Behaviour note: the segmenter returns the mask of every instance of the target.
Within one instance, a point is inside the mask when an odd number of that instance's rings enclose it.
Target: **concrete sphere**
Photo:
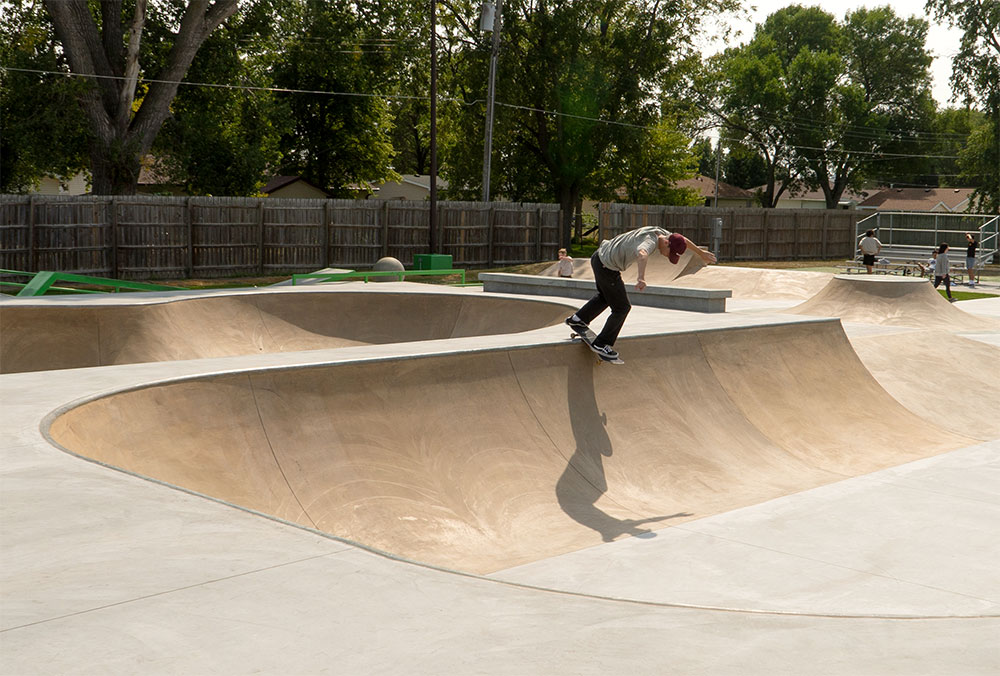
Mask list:
[[[397,259],[393,257],[382,257],[373,265],[373,271],[402,271],[405,269],[402,263]],[[389,276],[380,276],[370,278],[376,282],[394,281],[399,281],[397,277]]]

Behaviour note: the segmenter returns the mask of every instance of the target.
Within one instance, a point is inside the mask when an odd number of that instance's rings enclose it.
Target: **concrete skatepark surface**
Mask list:
[[[0,672],[9,673],[424,673],[985,674],[999,671],[1000,585],[995,567],[1000,501],[997,433],[988,425],[954,424],[987,411],[918,404],[919,380],[936,357],[987,365],[982,379],[965,380],[963,396],[996,401],[988,364],[1000,354],[987,329],[968,331],[844,322],[768,312],[716,316],[634,307],[620,345],[626,366],[599,366],[557,326],[516,333],[51,371],[0,375],[4,431]],[[125,471],[60,452],[52,441]],[[402,283],[393,292],[428,294],[425,286]],[[976,303],[977,318],[999,313],[993,303]],[[480,290],[432,290],[435,294],[476,297]],[[337,286],[345,292],[377,293],[356,283]],[[663,423],[664,411],[688,421]]]
[[[0,373],[55,369],[303,350],[502,333],[513,333],[561,322],[565,315],[564,306],[544,302],[518,303],[518,312],[509,310],[510,301],[500,298],[427,294],[298,292],[286,289],[174,297],[140,304],[113,302],[83,304],[76,298],[38,305],[0,304],[0,318],[5,334],[0,350]]]

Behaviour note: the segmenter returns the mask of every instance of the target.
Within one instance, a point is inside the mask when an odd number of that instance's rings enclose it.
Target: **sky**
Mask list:
[[[929,24],[926,47],[934,58],[931,69],[933,95],[940,107],[955,105],[950,102],[952,92],[950,84],[952,56],[958,51],[962,30],[937,23],[925,12],[923,0],[838,0],[833,9],[830,2],[811,2],[807,0],[750,0],[742,3],[750,18],[742,21],[730,15],[720,15],[720,19],[733,28],[742,32],[734,44],[746,42],[752,37],[755,25],[762,22],[772,13],[791,4],[800,4],[804,6],[819,6],[842,21],[847,13],[861,7],[873,7],[889,5],[900,17],[907,18],[914,15],[928,20]],[[720,51],[727,46],[718,41],[706,47],[709,53]]]

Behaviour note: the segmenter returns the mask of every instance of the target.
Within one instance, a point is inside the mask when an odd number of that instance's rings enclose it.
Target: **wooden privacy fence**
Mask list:
[[[31,271],[48,270],[129,279],[165,279],[281,275],[313,271],[327,267],[367,269],[384,256],[393,256],[409,267],[415,254],[429,252],[429,204],[425,201],[170,197],[136,195],[117,197],[0,195],[0,268]],[[719,209],[602,203],[599,207],[599,234],[602,239],[637,227],[654,225],[681,232],[698,243],[713,247],[713,219],[721,219],[720,260],[742,260],[852,258],[854,250],[854,226],[864,212],[830,210]],[[455,268],[497,267],[556,259],[560,229],[560,208],[555,204],[456,202],[438,202],[438,253],[451,254]]]
[[[415,254],[429,252],[429,205],[427,201],[278,199],[133,196],[114,197],[0,195],[0,268],[30,271],[51,270],[129,279],[164,279],[278,275],[312,271],[326,267],[369,268],[381,257],[393,256],[409,267]],[[503,266],[555,259],[559,245],[559,206],[554,204],[438,202],[438,253],[452,255],[455,267]]]
[[[717,254],[722,261],[853,258],[856,245],[854,235],[856,222],[868,214],[850,210],[773,209],[682,207],[600,203],[599,208],[599,231],[602,239],[640,227],[655,226],[682,233],[697,244],[714,249],[713,219],[721,219],[722,228]]]

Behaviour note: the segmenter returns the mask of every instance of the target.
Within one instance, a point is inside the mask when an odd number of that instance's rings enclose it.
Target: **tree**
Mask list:
[[[764,157],[767,178],[761,199],[764,206],[774,206],[783,191],[801,182],[824,191],[827,208],[835,208],[847,187],[859,187],[869,172],[887,160],[898,164],[919,153],[919,131],[929,129],[934,110],[929,88],[929,57],[924,46],[927,23],[917,18],[902,20],[888,8],[860,9],[848,15],[841,26],[832,15],[818,8],[793,5],[768,16],[747,45],[727,51],[709,63],[716,88],[707,88],[706,108],[714,112],[731,136]]]
[[[560,202],[563,215],[562,240],[568,243],[574,208],[582,195],[610,188],[599,184],[601,163],[611,155],[611,147],[626,148],[630,128],[655,126],[661,121],[655,93],[690,47],[690,37],[706,13],[735,5],[728,0],[689,0],[669,4],[653,0],[581,0],[574,2],[540,2],[509,0],[503,4],[503,33],[496,88],[498,105],[494,131],[493,183],[511,199],[519,200],[543,198]],[[449,107],[448,112],[456,117],[447,124],[449,155],[443,170],[457,191],[478,192],[481,169],[483,108],[472,103],[483,96],[487,58],[486,43],[461,27],[474,25],[472,8],[463,3],[464,11],[458,12],[447,67],[454,75],[453,92],[469,105]]]
[[[710,62],[715,72],[716,80],[712,89],[702,91],[715,91],[703,99],[705,108],[713,112],[720,121],[723,131],[740,144],[754,149],[765,161],[764,187],[758,198],[762,206],[772,209],[784,192],[795,186],[798,176],[784,118],[784,110],[787,97],[781,75],[781,65],[777,57],[769,53],[771,45],[765,37],[753,44],[728,50]]]
[[[266,70],[279,51],[272,47],[278,35],[273,16],[287,13],[289,0],[260,0],[232,17],[206,40],[189,69],[188,79],[200,83],[241,85],[245,87],[189,86],[180,88],[170,108],[171,112],[153,146],[153,155],[171,183],[183,185],[187,194],[236,195],[257,195],[271,171],[280,164],[279,138],[289,123],[287,111],[264,86],[270,84]]]
[[[289,18],[289,38],[283,49],[284,57],[274,66],[273,79],[276,86],[300,91],[284,96],[293,122],[281,140],[284,149],[283,172],[298,174],[335,195],[346,197],[356,193],[355,184],[371,184],[396,176],[392,169],[391,116],[386,99],[376,94],[388,87],[393,61],[383,50],[364,48],[379,36],[380,27],[348,3],[331,3],[326,0],[303,0]]]
[[[727,183],[745,189],[753,189],[765,184],[767,179],[767,166],[765,160],[760,154],[749,148],[738,144],[730,144],[729,150],[722,165],[723,180]]]
[[[839,52],[800,52],[789,75],[801,83],[791,102],[795,117],[793,137],[810,175],[808,183],[823,190],[827,208],[835,208],[848,186],[860,190],[870,172],[888,159],[899,169],[911,168],[920,150],[920,133],[931,129],[935,107],[930,92],[929,66],[932,60],[925,48],[927,22],[918,18],[900,19],[888,6],[871,9],[859,9],[849,14],[843,26]]]
[[[83,170],[87,163],[88,131],[79,114],[75,98],[81,94],[83,83],[77,80],[46,74],[67,70],[64,55],[57,49],[52,27],[41,7],[29,2],[18,2],[5,6],[5,21],[0,22],[0,61],[6,66],[0,75],[0,193],[23,192],[33,189],[44,176],[51,176],[66,180]]]
[[[674,123],[664,121],[650,129],[635,129],[608,148],[608,157],[601,162],[595,182],[599,187],[593,196],[608,201],[620,201],[636,204],[664,204],[686,206],[694,206],[703,203],[699,192],[691,189],[677,188],[673,184],[695,174],[697,159],[688,148],[689,139],[675,130]]]
[[[970,140],[969,151],[962,153],[961,164],[966,175],[980,179],[971,208],[990,213],[1000,213],[1000,3],[988,0],[927,0],[925,9],[939,19],[961,28],[963,32],[959,50],[953,60],[952,83],[956,95],[962,95],[968,103],[977,102],[986,114],[987,129],[978,128]]]
[[[91,131],[90,162],[94,194],[130,194],[135,192],[142,158],[150,151],[156,136],[169,113],[169,107],[199,48],[211,33],[237,10],[237,0],[190,0],[186,6],[149,5],[148,0],[135,0],[134,9],[127,16],[123,0],[103,0],[98,7],[85,0],[44,0],[73,73],[84,76],[89,85],[78,98]],[[162,10],[164,23],[176,27],[160,44],[143,46],[148,10],[155,12]],[[166,51],[162,69],[147,79],[141,99],[136,97],[141,74],[140,52],[156,49]]]

